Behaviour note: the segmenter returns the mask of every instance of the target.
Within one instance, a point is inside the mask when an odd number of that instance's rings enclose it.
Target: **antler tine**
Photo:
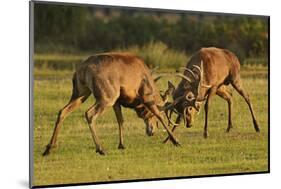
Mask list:
[[[162,73],[164,74],[158,74],[158,76],[153,78],[154,82],[156,82],[160,79],[167,76],[170,76],[170,74]]]
[[[211,86],[212,85],[208,85],[204,84],[204,77],[203,73],[204,75],[203,71],[204,73],[203,64],[203,60],[201,60],[201,75],[200,73],[201,77],[201,83],[200,81],[201,85],[200,83],[201,87],[210,88]]]
[[[189,72],[192,76],[195,80],[196,78],[196,77],[192,70],[188,68],[184,67],[179,68]]]
[[[154,82],[156,82],[164,76],[162,75],[158,76],[152,80],[154,80]]]
[[[164,112],[168,120],[169,124],[170,125],[172,125],[175,126],[179,124],[175,123],[171,120],[171,116],[174,108],[174,104],[173,103],[169,103],[171,104],[166,105],[164,109]],[[168,114],[169,110],[170,112],[170,117]]]
[[[163,109],[161,109],[165,111],[170,110],[174,108],[174,104],[172,103],[168,103],[170,104],[165,105]]]
[[[175,108],[173,107],[181,101],[181,100],[186,98],[186,96],[184,95],[181,96],[175,99],[172,103],[167,103],[169,102],[166,103],[163,110],[166,111],[167,110],[171,110]]]
[[[198,73],[201,73],[201,68],[200,67],[196,65],[191,65],[198,70]]]
[[[207,88],[211,88],[211,85],[209,85],[201,84],[201,87]]]
[[[165,113],[166,116],[168,120],[169,124],[171,124],[173,126],[179,125],[179,124],[172,121],[170,117],[169,117],[167,113]]]
[[[191,79],[184,75],[179,73],[175,74],[175,76],[181,77],[183,79],[184,79],[190,83],[191,83]]]
[[[202,59],[200,63],[201,69],[200,73],[201,77],[201,81],[203,82],[204,77],[203,72],[204,68],[203,70],[203,61]]]
[[[152,68],[150,72],[151,72],[152,75],[158,68],[159,70],[159,66],[155,66],[157,67]]]

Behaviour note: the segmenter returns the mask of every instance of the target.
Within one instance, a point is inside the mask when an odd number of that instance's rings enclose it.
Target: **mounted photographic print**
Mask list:
[[[73,185],[156,180],[259,173],[269,173],[269,16],[155,9],[83,4],[30,1],[30,187],[66,186]]]

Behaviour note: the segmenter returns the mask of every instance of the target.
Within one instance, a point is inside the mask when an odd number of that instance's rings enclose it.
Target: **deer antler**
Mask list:
[[[196,80],[196,77],[192,70],[189,70],[191,69],[184,67],[179,68],[182,69],[190,73],[195,80]]]
[[[159,66],[157,66],[155,67],[150,70],[151,74],[153,74],[158,68],[159,70]]]
[[[200,74],[201,72],[201,68],[200,67],[196,65],[192,65],[196,70],[197,68],[198,73]],[[201,76],[202,75],[200,75],[200,76]]]
[[[180,77],[184,79],[190,83],[191,83],[191,79],[184,75],[179,73],[178,73],[174,75]]]
[[[210,85],[203,84],[205,83],[204,80],[204,73],[203,64],[203,60],[201,60],[201,69],[199,67],[199,70],[201,70],[200,79],[201,81],[200,82],[200,86],[205,88],[209,88],[212,86]],[[195,65],[193,66],[200,67],[196,65]]]
[[[197,65],[192,65],[198,72],[199,73],[200,73],[199,77],[200,76],[201,83],[200,81],[200,86],[205,88],[209,88],[212,86],[210,85],[203,84],[205,83],[204,81],[203,64],[203,60],[201,60],[201,68]],[[184,67],[179,68],[182,69],[190,73],[194,79],[197,79],[194,73],[191,69]],[[179,76],[190,82],[191,82],[191,79],[187,77],[184,75],[177,75]],[[184,76],[186,77],[183,77]]]
[[[156,82],[164,76],[162,75],[158,76],[152,80],[154,80],[154,82]]]

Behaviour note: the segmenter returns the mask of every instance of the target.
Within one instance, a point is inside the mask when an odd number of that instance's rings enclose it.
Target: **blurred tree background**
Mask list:
[[[131,49],[133,52],[135,47],[145,50],[147,46],[155,43],[163,49],[170,49],[190,55],[202,47],[214,46],[222,48],[226,48],[236,53],[241,60],[252,58],[262,58],[267,59],[268,53],[268,18],[259,16],[247,16],[216,14],[205,14],[193,12],[182,12],[178,13],[171,11],[165,11],[137,10],[122,8],[112,8],[49,4],[35,3],[34,25],[35,53],[76,53],[88,52],[95,53],[108,51],[112,51],[118,49]]]

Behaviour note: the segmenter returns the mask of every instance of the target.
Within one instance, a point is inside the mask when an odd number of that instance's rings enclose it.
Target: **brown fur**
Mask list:
[[[164,105],[159,92],[155,85],[149,69],[141,59],[129,53],[105,53],[92,56],[78,66],[73,77],[73,89],[72,96],[68,104],[59,112],[53,135],[43,155],[47,155],[55,144],[60,127],[65,117],[82,104],[92,93],[97,102],[87,110],[85,114],[87,120],[96,146],[96,151],[102,155],[106,154],[105,153],[101,146],[96,133],[94,121],[104,112],[107,107],[113,107],[114,111],[116,115],[119,127],[119,134],[120,138],[119,149],[124,149],[123,138],[123,118],[121,110],[121,106],[132,108],[136,111],[139,117],[143,118],[147,126],[147,132],[152,134],[151,121],[152,119],[156,119],[162,123],[175,145],[179,145],[177,141],[170,130],[166,126],[158,108],[158,106],[162,106]]]
[[[228,110],[229,112],[227,133],[232,126],[231,111],[232,113],[232,94],[227,90],[226,86],[231,84],[234,88],[245,100],[248,105],[249,109],[251,113],[255,130],[259,133],[259,128],[250,100],[249,96],[243,88],[240,76],[240,64],[238,59],[235,54],[225,49],[221,49],[213,47],[208,48],[203,48],[194,54],[189,61],[185,67],[191,70],[194,69],[194,65],[201,67],[201,72],[203,68],[203,76],[204,77],[200,78],[200,73],[196,73],[196,77],[191,83],[184,79],[183,78],[173,93],[173,98],[176,99],[185,95],[191,91],[194,95],[196,97],[194,101],[188,102],[184,99],[174,107],[181,115],[180,116],[184,113],[184,109],[188,108],[187,115],[186,125],[188,128],[191,124],[190,120],[191,112],[189,107],[195,107],[204,100],[205,102],[205,116],[204,137],[206,138],[208,135],[207,131],[208,121],[208,110],[210,99],[216,94],[221,97],[228,102]],[[184,75],[188,77],[188,78],[192,78],[191,74],[185,70]],[[209,87],[203,87],[203,85],[207,86]]]

